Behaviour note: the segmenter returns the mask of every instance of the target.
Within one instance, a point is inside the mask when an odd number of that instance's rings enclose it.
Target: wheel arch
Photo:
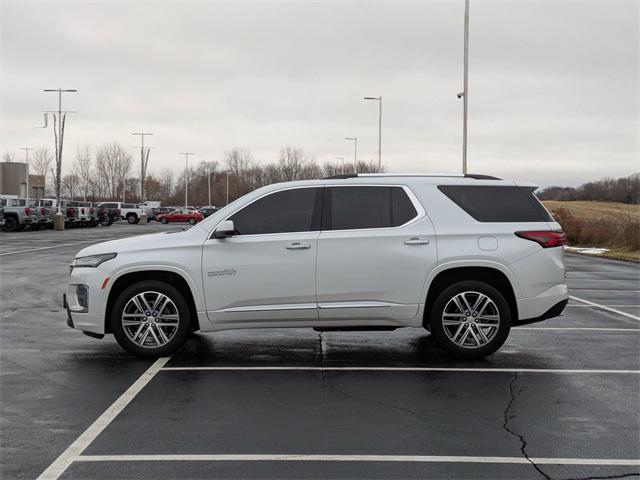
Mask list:
[[[441,292],[450,285],[459,281],[472,280],[482,281],[498,289],[504,296],[509,306],[511,315],[514,322],[518,320],[518,311],[516,299],[516,292],[517,284],[514,288],[514,281],[509,278],[510,272],[506,273],[500,268],[493,265],[485,265],[463,266],[457,265],[441,269],[431,275],[427,286],[425,298],[425,304],[423,316],[423,325],[427,327],[433,305],[436,299]]]
[[[147,269],[123,272],[110,282],[110,287],[107,293],[107,298],[104,308],[104,333],[113,333],[110,324],[110,320],[113,304],[120,293],[129,286],[140,281],[151,280],[163,282],[173,286],[179,290],[184,296],[189,306],[194,330],[200,330],[197,305],[200,303],[192,281],[188,280],[188,275],[174,270],[157,268],[151,268]]]

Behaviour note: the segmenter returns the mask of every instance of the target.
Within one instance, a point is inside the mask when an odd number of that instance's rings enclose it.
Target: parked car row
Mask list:
[[[142,215],[146,212],[148,221],[157,221],[162,223],[177,222],[187,222],[192,225],[199,222],[219,209],[215,207],[208,206],[197,209],[193,207],[152,207],[120,202],[89,202],[60,200],[60,211],[64,218],[65,228],[84,227],[109,226],[115,222],[125,221],[131,224],[138,224]],[[58,210],[57,199],[50,199],[0,198],[0,227],[5,231],[17,231],[25,229],[53,228],[53,216]]]

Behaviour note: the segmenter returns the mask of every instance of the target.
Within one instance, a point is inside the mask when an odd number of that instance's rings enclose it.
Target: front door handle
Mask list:
[[[312,245],[298,242],[294,242],[294,243],[289,244],[284,248],[291,250],[297,250],[310,249]]]
[[[418,237],[412,237],[404,242],[405,245],[424,245],[429,244],[429,240],[427,239],[422,239]]]

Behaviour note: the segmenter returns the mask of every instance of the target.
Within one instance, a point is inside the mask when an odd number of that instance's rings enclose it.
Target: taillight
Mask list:
[[[46,215],[46,208],[42,208],[40,209],[41,215]]]
[[[94,208],[90,208],[90,214],[94,214]]]
[[[115,211],[115,215],[118,216],[122,215],[121,214],[121,210],[120,209],[116,209]]]
[[[85,213],[85,209],[83,208],[81,208],[81,214],[84,214]]]
[[[556,247],[564,245],[566,242],[565,234],[561,231],[521,231],[514,234],[519,237],[536,242],[544,248]]]
[[[25,208],[24,211],[25,215],[29,215],[30,213],[30,208]]]

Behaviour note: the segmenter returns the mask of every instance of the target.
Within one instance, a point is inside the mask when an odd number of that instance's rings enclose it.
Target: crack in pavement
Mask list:
[[[517,394],[514,392],[514,386],[518,378],[518,373],[516,372],[509,384],[509,389],[510,399],[504,411],[504,422],[502,428],[511,435],[516,437],[520,442],[520,451],[527,461],[547,480],[552,480],[552,478],[541,469],[529,456],[526,451],[527,443],[523,436],[509,428],[510,421],[516,416],[511,410]],[[517,395],[522,391],[518,390]]]
[[[529,456],[526,451],[527,442],[523,435],[516,432],[509,427],[509,423],[517,415],[511,411],[517,395],[519,395],[522,391],[522,387],[515,392],[515,385],[520,375],[516,372],[509,384],[509,390],[510,398],[504,412],[504,420],[503,429],[513,436],[519,439],[521,447],[520,448],[522,454],[531,464],[546,480],[553,480],[553,478],[541,469]],[[594,476],[574,478],[564,478],[560,480],[605,480],[623,478],[627,478],[636,476],[640,476],[640,472],[638,473],[629,473],[607,476]]]

